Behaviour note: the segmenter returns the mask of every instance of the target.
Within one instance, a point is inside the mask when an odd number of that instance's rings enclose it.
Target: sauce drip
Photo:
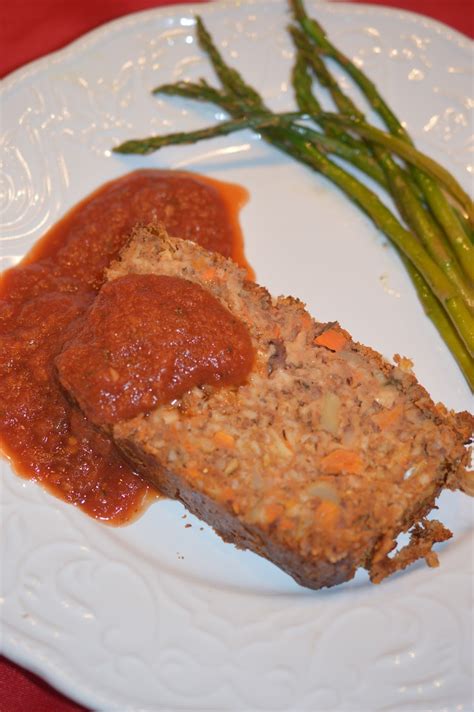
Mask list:
[[[192,387],[206,385],[239,385],[245,382],[253,363],[253,347],[248,331],[216,298],[197,284],[179,277],[153,274],[128,274],[104,285],[79,331],[56,360],[60,380],[94,424],[109,425],[149,411],[158,405],[180,397]]]
[[[41,483],[57,496],[81,508],[93,517],[116,524],[129,522],[153,495],[151,489],[126,463],[109,438],[95,427],[66,396],[58,381],[54,360],[77,331],[102,284],[104,270],[117,255],[135,225],[158,221],[163,223],[170,234],[193,240],[205,247],[231,257],[245,266],[237,215],[247,196],[242,188],[184,172],[140,170],[105,185],[74,208],[36,244],[21,263],[3,274],[0,284],[0,446],[19,474]]]

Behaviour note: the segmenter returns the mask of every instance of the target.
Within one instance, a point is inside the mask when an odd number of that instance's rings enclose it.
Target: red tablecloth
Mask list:
[[[17,0],[4,4],[1,15],[0,77],[26,63],[62,47],[85,32],[112,19],[140,10],[168,4],[175,4],[176,0]],[[66,699],[37,677],[0,657],[0,712],[78,712],[84,708]],[[471,37],[474,37],[474,16],[470,0],[375,0],[375,4],[382,4],[409,10],[435,18]]]
[[[4,2],[0,16],[0,77],[26,63],[62,47],[82,34],[108,21],[132,12],[164,5],[176,4],[178,0],[14,0],[14,2]],[[471,0],[371,0],[375,4],[387,5],[412,11],[435,18],[471,37],[474,36],[474,17]]]

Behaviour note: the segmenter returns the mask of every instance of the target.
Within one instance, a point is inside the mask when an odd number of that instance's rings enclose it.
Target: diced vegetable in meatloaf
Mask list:
[[[118,260],[108,271],[108,281],[131,274],[150,274],[180,277],[202,286],[248,328],[255,354],[250,376],[241,386],[199,385],[179,397],[148,412],[110,426],[114,440],[145,477],[167,495],[181,500],[190,511],[210,524],[224,540],[268,558],[305,586],[316,589],[350,580],[359,566],[367,568],[374,583],[423,556],[432,567],[438,563],[432,545],[452,536],[440,522],[425,520],[442,488],[473,489],[467,469],[469,453],[465,446],[472,432],[473,420],[469,414],[449,412],[441,405],[435,405],[410,371],[410,362],[397,356],[392,366],[376,352],[357,343],[336,323],[319,323],[312,319],[301,302],[291,297],[273,298],[265,289],[245,279],[244,271],[231,261],[187,241],[169,238],[159,226],[137,229]],[[82,394],[70,386],[67,357],[58,362],[60,378],[80,405]],[[398,534],[410,530],[410,543],[391,557]]]

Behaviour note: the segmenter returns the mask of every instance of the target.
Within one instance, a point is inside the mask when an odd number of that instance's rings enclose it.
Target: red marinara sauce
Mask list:
[[[77,332],[103,281],[103,271],[117,255],[134,225],[157,221],[164,223],[170,234],[193,240],[206,248],[231,257],[248,268],[243,256],[242,238],[238,224],[238,211],[248,198],[245,189],[186,172],[139,170],[106,184],[75,207],[38,242],[18,266],[3,273],[0,282],[0,445],[19,474],[39,482],[55,495],[81,508],[93,517],[116,524],[130,522],[156,494],[127,464],[108,437],[97,429],[67,397],[59,382],[54,361],[64,346]]]
[[[195,386],[206,385],[240,385],[246,381],[254,360],[253,346],[246,326],[236,318],[211,294],[198,284],[176,276],[149,274],[129,274],[113,280],[103,286],[79,330],[56,360],[60,381],[74,397],[91,421],[100,426],[108,426],[150,411],[158,405],[178,399]]]

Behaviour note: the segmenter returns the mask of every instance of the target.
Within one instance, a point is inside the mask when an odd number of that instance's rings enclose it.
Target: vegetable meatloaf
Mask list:
[[[452,536],[440,522],[425,520],[442,488],[471,488],[466,445],[472,432],[473,418],[467,413],[448,412],[442,405],[435,405],[410,371],[410,362],[397,356],[392,366],[376,352],[357,343],[336,323],[322,324],[312,319],[301,302],[293,298],[273,298],[265,289],[245,279],[245,272],[231,261],[187,241],[169,238],[159,226],[137,229],[118,260],[108,269],[108,281],[130,274],[176,275],[199,284],[248,327],[255,353],[251,374],[242,386],[196,386],[179,399],[110,427],[115,442],[145,477],[167,496],[181,500],[190,511],[210,524],[223,539],[267,557],[303,585],[315,589],[351,580],[359,566],[367,568],[374,583],[423,556],[429,565],[438,564],[432,545]],[[57,364],[62,383],[81,405],[81,395],[69,384],[67,347]],[[410,531],[410,543],[392,556],[398,534]]]

